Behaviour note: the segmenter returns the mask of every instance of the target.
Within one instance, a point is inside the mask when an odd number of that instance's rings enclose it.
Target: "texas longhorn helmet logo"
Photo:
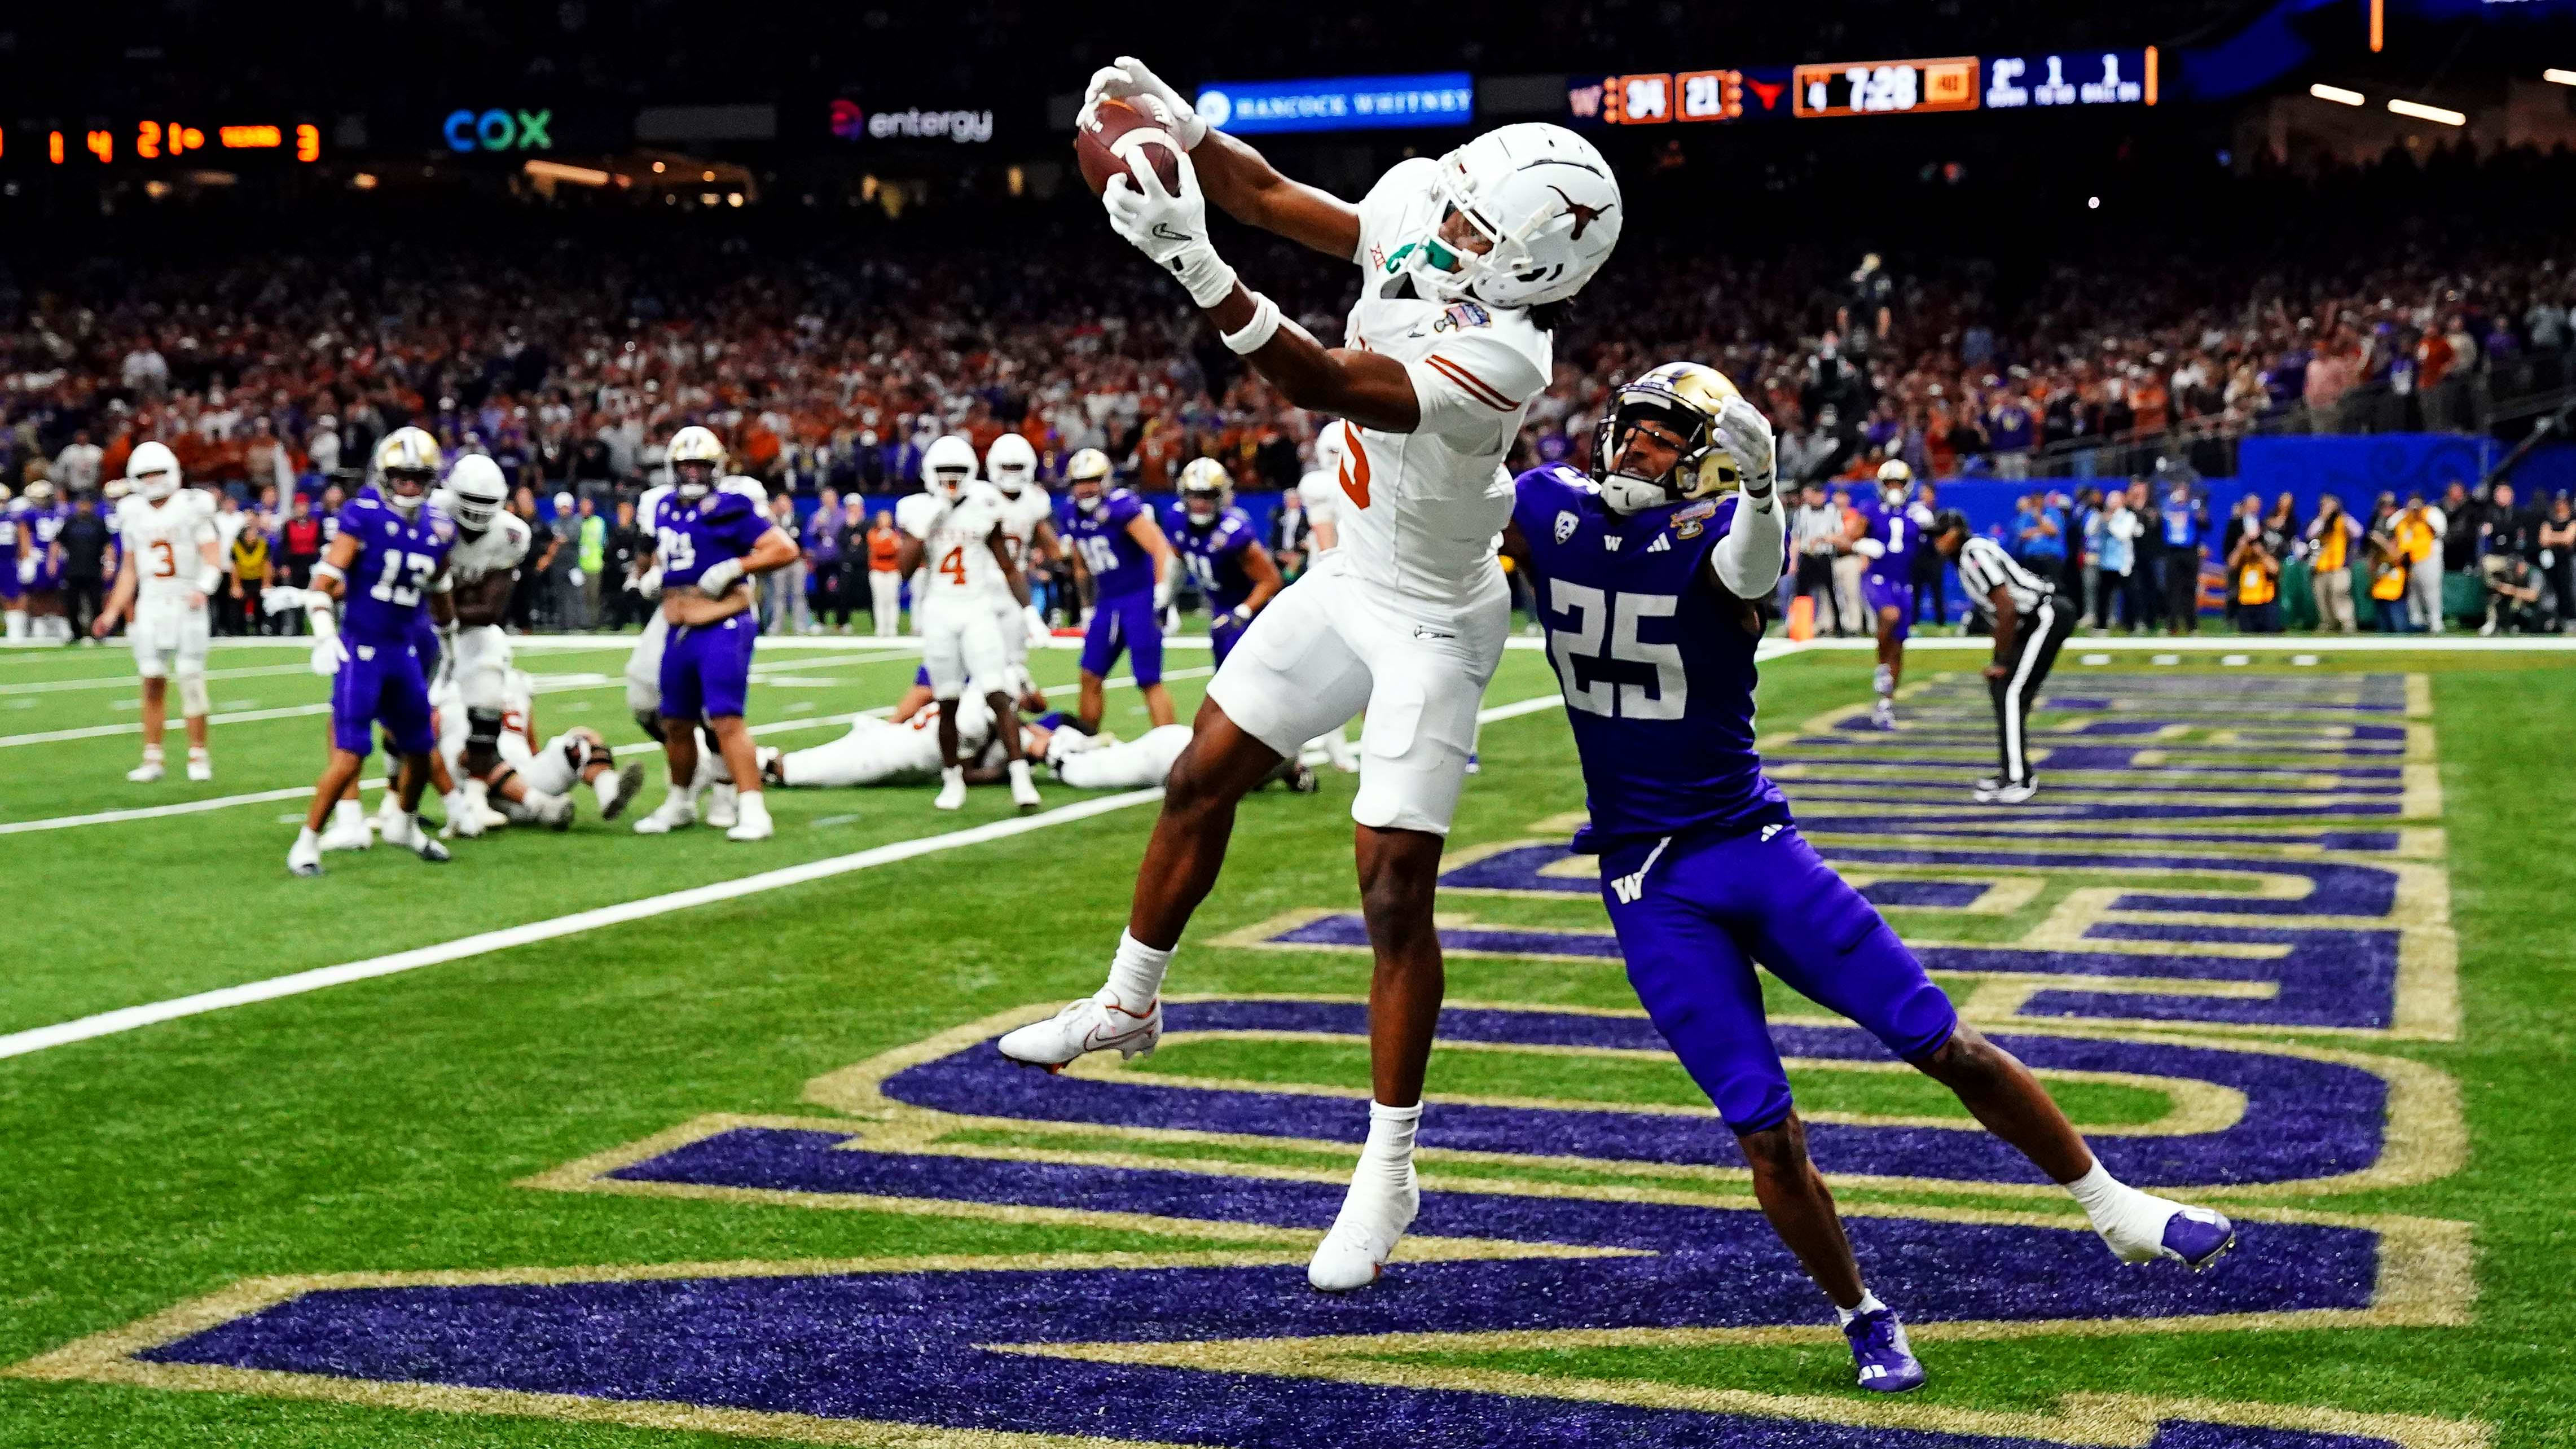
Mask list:
[[[1575,223],[1570,235],[1572,240],[1580,240],[1589,225],[1604,215],[1611,207],[1595,207],[1576,202],[1561,189],[1551,185],[1549,189],[1556,192],[1564,202]]]

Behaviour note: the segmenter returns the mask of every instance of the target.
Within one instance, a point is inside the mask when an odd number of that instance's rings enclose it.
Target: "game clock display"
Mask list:
[[[1979,104],[1979,61],[1975,56],[1920,60],[1873,61],[1801,65],[1796,69],[1793,88],[1795,114],[1800,118],[1854,116],[1972,110]]]

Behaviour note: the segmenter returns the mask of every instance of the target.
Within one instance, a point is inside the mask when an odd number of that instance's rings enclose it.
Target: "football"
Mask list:
[[[1111,177],[1128,170],[1129,158],[1143,147],[1164,187],[1176,190],[1179,184],[1178,158],[1183,149],[1177,140],[1146,114],[1124,101],[1103,100],[1077,123],[1075,148],[1082,177],[1095,195],[1103,193]]]

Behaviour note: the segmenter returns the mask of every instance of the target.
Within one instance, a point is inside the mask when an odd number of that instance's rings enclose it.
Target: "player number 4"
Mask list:
[[[1687,681],[1679,649],[1674,645],[1643,642],[1637,636],[1642,619],[1671,618],[1679,600],[1669,595],[1614,593],[1553,578],[1550,582],[1550,613],[1570,620],[1564,628],[1550,622],[1549,633],[1568,707],[1601,716],[1645,720],[1682,719],[1687,708]],[[1653,668],[1655,684],[1623,683],[1599,677],[1604,659]],[[1584,683],[1578,661],[1591,666],[1592,681]]]

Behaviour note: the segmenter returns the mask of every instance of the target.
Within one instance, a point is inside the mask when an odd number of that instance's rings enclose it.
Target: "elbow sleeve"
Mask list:
[[[1769,596],[1785,570],[1785,530],[1778,508],[1759,509],[1739,501],[1729,532],[1712,549],[1712,564],[1719,583],[1739,598],[1757,599]]]

